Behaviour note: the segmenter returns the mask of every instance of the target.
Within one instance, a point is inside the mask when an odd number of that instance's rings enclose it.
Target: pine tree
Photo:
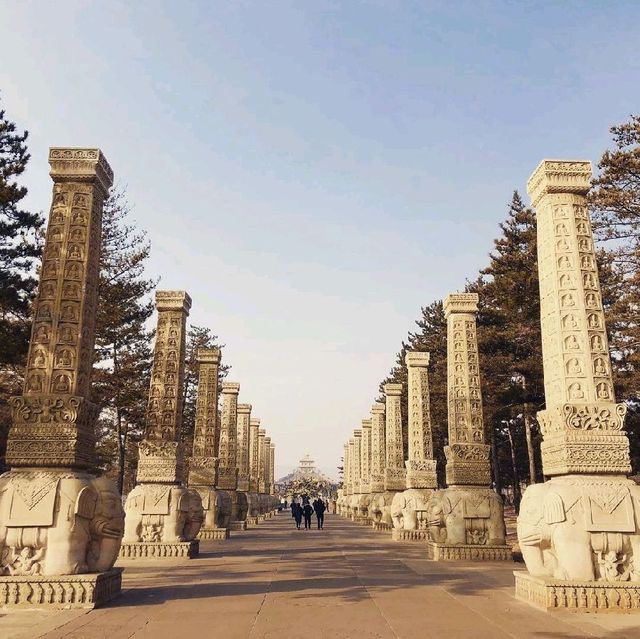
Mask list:
[[[486,403],[487,417],[495,423],[502,423],[511,451],[512,477],[516,496],[519,492],[518,477],[528,475],[530,483],[536,483],[538,476],[536,448],[540,438],[534,415],[544,404],[537,256],[537,237],[535,213],[524,205],[516,190],[511,200],[506,221],[499,225],[503,235],[494,241],[494,252],[490,254],[490,265],[481,272],[481,279],[473,286],[480,295],[479,339],[487,397]],[[526,444],[525,452],[527,463],[527,469],[519,469],[515,444],[517,431],[523,431]]]
[[[27,194],[27,189],[16,181],[24,171],[30,158],[27,147],[28,132],[19,133],[15,124],[6,117],[5,111],[0,109],[0,460],[3,459],[10,417],[7,405],[8,397],[20,392],[31,326],[30,308],[37,284],[34,274],[35,265],[41,254],[40,232],[44,222],[41,215],[28,212],[22,208],[21,202]]]
[[[640,304],[640,116],[631,116],[629,121],[611,128],[614,145],[613,150],[605,150],[598,165],[599,173],[594,182],[589,197],[594,233],[601,246],[598,262],[610,347],[616,395],[619,401],[627,401],[628,411],[625,426],[630,439],[632,467],[636,473],[640,470],[640,321],[637,314]]]
[[[102,243],[96,330],[96,361],[93,390],[98,405],[103,409],[99,423],[99,456],[103,469],[115,473],[118,487],[121,491],[131,485],[135,472],[136,443],[142,437],[149,388],[152,356],[151,349],[152,332],[147,329],[146,324],[155,309],[150,295],[155,288],[156,281],[145,276],[145,266],[150,253],[150,246],[145,233],[130,223],[131,210],[123,190],[113,189],[105,203],[102,224]]]
[[[224,346],[218,343],[218,336],[212,333],[211,329],[193,325],[188,328],[187,337],[185,367],[185,381],[183,391],[183,408],[181,437],[187,457],[191,454],[195,424],[196,407],[198,380],[198,374],[197,349],[202,348],[209,348],[218,347],[223,350]],[[220,392],[220,386],[231,368],[228,364],[221,361],[219,368],[218,381],[218,392]]]

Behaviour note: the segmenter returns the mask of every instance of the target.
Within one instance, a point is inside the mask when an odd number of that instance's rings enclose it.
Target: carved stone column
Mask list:
[[[123,512],[119,493],[111,481],[94,473],[96,407],[90,400],[103,204],[113,180],[112,170],[99,149],[51,148],[49,158],[54,186],[22,395],[11,398],[12,423],[8,436],[6,462],[13,469],[0,476],[0,575],[0,606],[63,608],[72,607],[93,608],[120,593],[121,569],[113,569],[123,533]]]
[[[249,490],[250,474],[250,430],[251,408],[251,404],[238,404],[237,409],[237,454],[238,476],[238,490],[245,505],[244,520],[248,520],[249,514],[255,507],[251,502],[251,496]]]
[[[371,492],[376,493],[384,491],[384,468],[386,464],[386,446],[385,423],[385,406],[380,403],[374,403],[371,409],[371,468],[370,472]]]
[[[258,431],[258,440],[259,456],[258,475],[259,499],[261,515],[266,514],[266,497],[265,497],[267,490],[265,475],[266,466],[267,464],[265,452],[265,444],[266,430],[260,428]]]
[[[360,508],[361,486],[361,443],[362,431],[359,429],[353,430],[352,447],[350,451],[352,486],[352,495],[350,499],[351,518],[355,521],[360,521]]]
[[[434,492],[429,500],[427,518],[430,541],[427,545],[428,556],[435,559],[511,560],[511,548],[506,545],[502,500],[490,487],[491,477],[489,446],[485,444],[476,326],[478,295],[471,293],[454,293],[444,299],[444,310],[447,321],[447,364],[449,445],[445,447],[447,481],[450,488]]]
[[[124,540],[119,556],[131,559],[138,559],[182,556],[191,557],[197,556],[199,547],[196,538],[205,516],[198,491],[183,487],[184,461],[180,433],[182,421],[186,321],[192,301],[186,291],[156,291],[156,304],[158,318],[150,390],[146,418],[145,436],[140,444],[136,486],[128,495],[125,506],[126,518]]]
[[[424,520],[428,501],[433,491],[437,487],[436,462],[433,457],[428,375],[429,353],[415,351],[406,353],[405,360],[408,371],[409,422],[408,427],[408,453],[406,482],[407,490],[395,495],[391,510],[394,526],[393,539],[398,540],[427,540],[426,522]]]
[[[624,430],[626,405],[615,401],[600,284],[586,198],[590,186],[591,170],[590,162],[544,160],[529,179],[528,190],[537,213],[538,257],[546,409],[537,414],[544,440],[541,445],[544,474],[552,480],[530,486],[524,493],[518,520],[518,539],[529,572],[516,572],[516,596],[539,607],[620,610],[640,607],[640,530],[638,522],[640,487],[625,477],[630,470],[628,438]]]
[[[258,523],[258,517],[261,513],[260,508],[259,485],[259,464],[260,460],[259,447],[259,435],[260,419],[254,418],[250,418],[249,431],[249,491],[250,495],[249,506],[249,518],[253,524]]]
[[[389,383],[384,386],[386,405],[386,462],[384,472],[385,491],[394,491],[405,490],[406,474],[404,463],[401,408],[401,402],[402,384]]]
[[[270,493],[272,496],[275,495],[275,446],[272,442],[270,449]]]
[[[196,355],[199,371],[193,451],[190,464],[188,485],[198,491],[202,501],[205,514],[205,520],[199,534],[199,539],[216,540],[229,539],[228,528],[231,513],[231,498],[225,491],[216,489],[218,463],[217,452],[219,437],[217,418],[218,394],[218,374],[220,359],[220,349],[215,348],[199,348]]]
[[[225,382],[221,386],[222,402],[219,454],[218,486],[228,492],[231,498],[232,510],[230,526],[231,530],[242,530],[246,528],[247,501],[246,495],[238,490],[238,451],[237,428],[239,383]]]

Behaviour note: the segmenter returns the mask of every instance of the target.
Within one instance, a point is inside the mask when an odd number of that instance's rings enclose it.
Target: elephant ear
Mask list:
[[[449,498],[445,496],[442,500],[442,510],[445,515],[446,515],[450,514],[453,510],[454,507],[451,502]]]
[[[549,492],[546,497],[543,504],[543,518],[546,524],[551,524],[560,523],[566,520],[566,515],[563,501],[560,495],[554,492]]]
[[[98,495],[92,488],[86,486],[80,491],[76,500],[75,509],[74,513],[78,516],[87,519],[91,519],[94,517]]]

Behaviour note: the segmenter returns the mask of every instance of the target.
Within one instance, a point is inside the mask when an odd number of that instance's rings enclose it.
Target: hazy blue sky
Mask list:
[[[25,177],[31,208],[49,208],[48,146],[101,146],[134,205],[138,224],[147,230],[154,248],[149,273],[162,276],[162,288],[184,288],[193,296],[192,323],[209,326],[226,342],[224,357],[233,366],[232,379],[241,383],[241,401],[250,402],[277,444],[277,473],[284,474],[307,451],[333,475],[347,435],[366,415],[401,341],[424,305],[460,288],[484,266],[514,187],[524,192],[527,178],[542,157],[585,158],[596,162],[609,141],[608,127],[640,111],[639,2],[171,2],[26,1],[4,0],[0,2],[0,88],[8,115],[30,131],[31,165]]]

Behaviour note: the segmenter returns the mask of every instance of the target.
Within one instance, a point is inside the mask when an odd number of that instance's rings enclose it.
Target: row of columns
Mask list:
[[[105,603],[120,592],[122,567],[113,567],[118,557],[129,559],[192,557],[198,553],[199,538],[225,539],[230,527],[242,527],[275,513],[274,478],[274,446],[257,419],[251,419],[251,405],[238,403],[239,384],[222,383],[222,411],[218,415],[218,387],[220,351],[216,348],[198,350],[199,375],[193,453],[187,461],[180,438],[182,424],[186,328],[192,298],[184,291],[160,291],[156,293],[157,327],[143,441],[139,445],[136,484],[122,507],[122,499],[114,483],[96,470],[95,437],[98,407],[90,401],[102,228],[102,208],[113,181],[113,171],[100,149],[51,148],[49,159],[54,184],[22,395],[11,398],[12,422],[8,437],[6,461],[12,470],[0,476],[0,607],[88,608]]]
[[[582,161],[543,160],[526,185],[536,211],[542,345],[546,407],[537,414],[543,438],[541,449],[545,483],[530,485],[524,493],[517,522],[518,543],[527,569],[515,571],[515,596],[544,610],[567,608],[579,611],[627,611],[640,608],[640,525],[640,486],[629,479],[629,441],[624,426],[627,404],[616,403],[601,291],[587,201],[591,175],[591,163]],[[429,410],[428,353],[411,352],[405,357],[408,371],[408,457],[404,461],[400,410],[401,384],[385,384],[385,405],[374,404],[370,420],[365,420],[344,446],[344,482],[338,502],[339,513],[382,530],[393,527],[393,539],[424,541],[428,558],[439,560],[510,560],[513,550],[506,544],[502,500],[491,488],[490,448],[485,440],[476,327],[478,295],[454,293],[443,300],[447,326],[447,371],[448,443],[444,446],[447,488],[437,489]]]
[[[447,489],[438,490],[431,421],[428,367],[431,359],[428,352],[408,352],[405,358],[408,374],[407,389],[397,382],[384,385],[385,404],[373,404],[370,417],[364,420],[345,446],[345,482],[338,506],[341,513],[361,523],[368,524],[379,530],[391,530],[395,540],[422,540],[427,542],[429,554],[437,558],[463,558],[472,554],[478,558],[507,559],[511,555],[505,541],[505,531],[501,500],[490,487],[489,446],[485,444],[476,331],[477,295],[454,293],[445,298],[444,307],[447,324],[447,370],[449,439],[445,448]],[[402,421],[402,392],[407,392],[408,454],[405,460]]]

